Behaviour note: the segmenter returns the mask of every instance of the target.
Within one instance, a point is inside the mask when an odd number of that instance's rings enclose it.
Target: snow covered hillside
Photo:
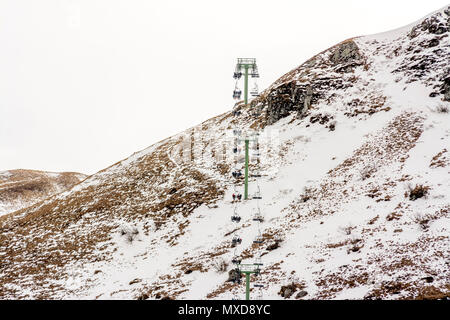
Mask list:
[[[236,247],[244,263],[252,263],[257,256],[262,255],[262,273],[252,281],[263,285],[263,298],[284,299],[425,299],[450,297],[449,247],[450,205],[450,122],[449,33],[450,7],[446,7],[407,27],[390,32],[350,39],[322,52],[280,78],[247,107],[239,103],[233,108],[241,114],[236,116],[230,111],[156,144],[91,176],[73,188],[0,219],[0,298],[5,299],[125,299],[231,299],[235,294],[243,299],[246,285],[228,281],[234,249],[230,243],[234,235],[239,234],[243,242]],[[241,201],[238,208],[242,219],[238,227],[229,219],[233,213],[232,132],[236,127],[243,131],[260,130],[262,178],[260,182],[264,220],[262,227],[263,243],[252,243],[258,233],[252,218],[255,207],[254,200]],[[250,180],[250,194],[255,193],[255,184]],[[253,288],[252,297],[259,293]]]
[[[83,174],[70,172],[57,173],[32,170],[23,170],[19,169],[0,172],[0,216],[29,206],[37,202],[44,200],[50,196],[69,189],[86,178],[87,176]]]

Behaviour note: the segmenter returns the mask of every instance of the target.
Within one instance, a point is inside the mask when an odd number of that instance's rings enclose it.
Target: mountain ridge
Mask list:
[[[83,174],[74,172],[60,172],[62,173],[34,170],[17,169],[0,172],[0,215],[7,214],[28,206],[36,202],[38,202],[55,194],[69,189],[86,178],[88,176]]]

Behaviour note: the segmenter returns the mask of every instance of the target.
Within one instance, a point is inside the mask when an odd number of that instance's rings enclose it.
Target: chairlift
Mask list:
[[[231,221],[234,222],[239,222],[241,221],[241,217],[238,215],[234,215],[231,217]]]
[[[241,244],[242,243],[242,239],[239,236],[235,235],[232,240],[232,245],[235,246],[238,244]]]
[[[256,258],[254,263],[253,264],[258,266],[258,267],[263,265],[261,261],[261,257],[260,256]]]
[[[232,172],[232,176],[235,178],[240,178],[242,175],[242,173],[239,169],[238,171],[234,171]]]
[[[264,241],[262,236],[260,235],[258,235],[253,242],[253,243],[258,244],[262,244]]]
[[[256,291],[258,292],[257,295],[256,299],[258,300],[262,300],[263,298],[263,291],[264,285],[262,284],[254,284],[254,288],[258,288],[260,290]]]
[[[241,95],[241,90],[237,89],[236,88],[233,92],[233,98],[237,100],[240,99]]]
[[[259,185],[257,186],[257,190],[252,198],[253,199],[262,199],[261,193]]]
[[[235,79],[240,79],[242,75],[242,72],[234,72],[233,77]]]
[[[262,223],[264,220],[263,216],[262,216],[259,212],[255,214],[252,220],[254,221],[258,221],[258,222]]]
[[[257,96],[258,94],[258,86],[256,82],[254,86],[251,90],[250,93],[252,96]]]
[[[241,282],[241,273],[239,268],[237,268],[239,267],[235,268],[235,271],[237,275],[237,280],[235,276],[232,280],[232,282],[240,284]]]
[[[259,74],[258,71],[257,66],[255,63],[252,68],[251,75],[252,78],[259,78]]]

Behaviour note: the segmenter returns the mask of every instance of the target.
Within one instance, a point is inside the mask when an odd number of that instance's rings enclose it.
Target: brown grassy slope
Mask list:
[[[176,230],[166,230],[172,236],[163,240],[172,245],[176,245],[178,237],[188,224],[188,216],[195,208],[212,203],[223,194],[223,188],[217,176],[211,177],[207,170],[220,176],[221,165],[210,154],[204,157],[212,160],[212,164],[191,164],[177,166],[169,157],[183,142],[182,137],[166,139],[155,145],[152,151],[139,153],[135,160],[127,164],[120,162],[90,177],[67,194],[54,197],[25,209],[20,210],[11,215],[0,217],[0,254],[3,254],[0,269],[4,273],[0,281],[0,298],[9,297],[21,297],[8,284],[30,287],[37,292],[41,292],[43,297],[49,297],[49,291],[42,286],[53,279],[64,279],[63,267],[73,261],[97,261],[111,259],[111,248],[100,244],[111,239],[112,232],[120,226],[120,221],[136,222],[143,221],[145,226],[143,232],[148,232],[148,228],[152,225],[159,229],[166,228],[167,222],[175,222],[168,227]],[[227,118],[227,114],[223,117],[215,117],[194,129],[207,130]],[[207,145],[213,143],[207,139],[198,142],[198,149],[207,150]],[[52,293],[61,288],[53,287]]]
[[[10,170],[6,172],[0,173],[0,203],[14,211],[15,207],[25,207],[42,200],[54,194],[69,190],[88,176],[78,173],[72,172],[52,173],[40,171],[19,169],[17,170]]]

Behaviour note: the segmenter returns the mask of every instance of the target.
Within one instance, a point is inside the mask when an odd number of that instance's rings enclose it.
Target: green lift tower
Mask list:
[[[238,264],[238,269],[241,274],[245,274],[246,280],[246,300],[250,300],[250,275],[253,274],[259,275],[260,273],[260,265],[262,264]]]
[[[255,58],[238,58],[235,71],[233,77],[237,80],[244,76],[244,106],[248,106],[248,78],[250,74],[252,78],[259,78],[259,75],[257,67]],[[248,194],[249,160],[249,140],[245,138],[245,180],[244,199],[247,200],[248,198]],[[233,94],[233,97],[238,98],[240,97],[240,91],[238,91],[237,86]]]

